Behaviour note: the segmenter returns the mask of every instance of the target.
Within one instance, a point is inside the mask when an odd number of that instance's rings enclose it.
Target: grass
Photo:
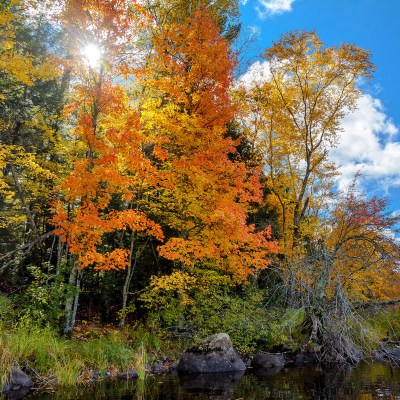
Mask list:
[[[144,380],[146,372],[146,366],[148,358],[147,353],[145,347],[142,343],[137,351],[135,355],[135,368],[138,374],[138,377],[140,381]]]
[[[14,363],[14,358],[11,352],[6,345],[2,332],[0,330],[0,387],[3,386],[7,379],[10,370]]]
[[[400,341],[400,308],[389,308],[389,306],[386,310],[382,309],[375,310],[369,313],[365,312],[363,314],[364,319],[366,320],[376,333],[380,340],[387,340],[391,341],[396,342]]]
[[[84,381],[88,378],[86,371],[98,370],[103,372],[107,370],[115,372],[132,368],[135,363],[135,352],[120,340],[107,337],[84,341],[72,341],[61,338],[50,329],[22,328],[24,329],[2,331],[0,338],[0,358],[1,368],[0,380],[3,384],[12,365],[16,364],[32,372],[35,377],[44,384],[55,382],[62,386],[74,385]]]
[[[164,342],[158,339],[156,335],[142,326],[128,327],[123,330],[112,328],[89,326],[76,328],[79,335],[71,340],[64,339],[50,328],[39,329],[25,324],[13,328],[0,326],[0,384],[4,383],[12,366],[17,365],[24,369],[40,384],[47,386],[57,384],[61,386],[71,386],[89,381],[94,371],[99,371],[103,377],[107,372],[114,376],[117,372],[135,369],[141,381],[145,378],[147,362],[153,362],[175,351],[160,346]],[[170,344],[169,340],[164,343]]]

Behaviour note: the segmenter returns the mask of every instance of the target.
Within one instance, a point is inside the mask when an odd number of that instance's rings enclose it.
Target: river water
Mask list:
[[[131,382],[112,382],[95,384],[91,387],[77,388],[52,392],[32,392],[24,399],[47,400],[97,399],[134,400],[224,400],[311,399],[329,400],[356,399],[360,400],[379,399],[400,399],[400,368],[378,363],[362,363],[356,366],[340,369],[304,368],[256,371],[249,369],[244,375],[238,374],[206,374],[191,376],[178,376],[173,374],[160,376],[150,376],[145,381]]]

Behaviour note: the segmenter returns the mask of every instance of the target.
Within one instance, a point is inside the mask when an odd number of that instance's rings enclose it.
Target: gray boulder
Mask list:
[[[244,363],[237,354],[233,347],[229,336],[225,333],[220,333],[214,335],[203,341],[200,345],[193,347],[185,352],[180,359],[178,366],[178,372],[183,373],[211,373],[220,372],[243,371],[247,368]]]
[[[1,391],[3,393],[14,391],[18,391],[22,390],[27,392],[33,385],[32,381],[27,374],[18,368],[12,367],[7,381],[4,385]]]
[[[283,354],[278,353],[258,352],[253,358],[251,362],[251,366],[254,368],[279,368],[284,367],[286,362]]]

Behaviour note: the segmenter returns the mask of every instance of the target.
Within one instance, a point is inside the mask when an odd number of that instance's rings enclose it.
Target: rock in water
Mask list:
[[[10,372],[9,378],[5,384],[0,392],[6,393],[6,392],[23,390],[27,392],[33,385],[32,381],[27,374],[26,374],[21,370],[19,368],[13,367]]]
[[[251,365],[254,368],[277,368],[284,367],[286,362],[285,359],[284,355],[279,353],[274,353],[260,352],[256,354],[252,360]]]
[[[305,353],[299,353],[295,355],[294,362],[294,366],[299,367],[316,364],[318,364],[318,357],[316,353],[309,353],[303,352]]]
[[[210,373],[236,371],[243,371],[247,368],[244,363],[237,354],[233,347],[229,336],[225,333],[220,333],[214,335],[203,341],[200,345],[192,347],[183,354],[178,365],[178,371],[181,373]]]

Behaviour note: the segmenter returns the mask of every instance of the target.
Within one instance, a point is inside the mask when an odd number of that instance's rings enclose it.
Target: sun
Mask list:
[[[97,45],[93,43],[89,43],[82,49],[81,53],[84,58],[86,63],[92,68],[94,68],[98,66],[99,65],[102,54],[102,52],[98,45]]]

